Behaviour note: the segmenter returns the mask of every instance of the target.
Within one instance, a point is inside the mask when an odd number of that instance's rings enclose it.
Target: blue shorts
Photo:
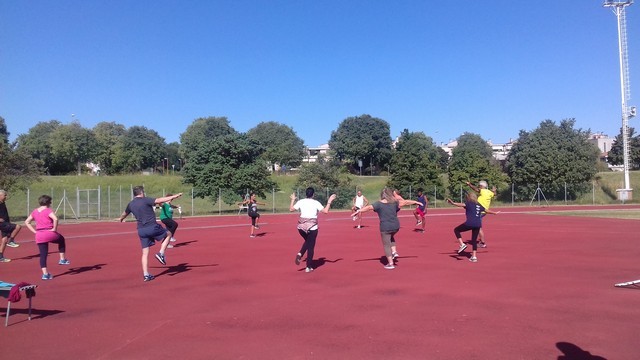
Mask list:
[[[166,237],[167,233],[166,229],[161,226],[160,224],[156,223],[156,224],[148,226],[142,228],[138,228],[138,233],[140,240],[142,248],[147,248],[154,245],[156,241],[163,241]]]

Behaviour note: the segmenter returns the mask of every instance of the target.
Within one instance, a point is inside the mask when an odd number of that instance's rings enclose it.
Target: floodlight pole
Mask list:
[[[624,189],[618,189],[619,196],[620,200],[631,200],[632,194],[632,190],[630,186],[629,169],[629,135],[628,120],[635,115],[635,107],[628,107],[627,102],[630,98],[629,67],[628,63],[627,40],[626,21],[625,8],[633,3],[633,0],[620,1],[610,0],[605,0],[603,6],[611,8],[617,18],[618,32],[619,58],[620,66],[622,121],[623,159],[624,183]]]

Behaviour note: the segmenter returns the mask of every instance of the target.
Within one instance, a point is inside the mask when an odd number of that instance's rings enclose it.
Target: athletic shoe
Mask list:
[[[310,272],[314,271],[314,269],[309,267],[308,266],[305,270],[306,273],[310,273]]]
[[[61,265],[69,265],[70,263],[71,262],[67,259],[63,259],[59,260],[58,264]]]
[[[171,244],[169,244],[168,243],[167,248],[173,248],[175,247]]]
[[[400,255],[396,252],[394,252],[393,251],[392,256],[393,259],[397,259],[399,256]]]
[[[53,275],[52,275],[48,273],[47,274],[43,274],[41,279],[44,280],[51,280],[53,279]]]
[[[257,225],[252,228],[256,229],[260,229],[260,226]]]
[[[479,247],[483,248],[487,248],[487,244],[484,242],[480,242]]]
[[[170,242],[176,242],[177,240],[176,239],[172,237],[170,240]]]
[[[473,256],[469,258],[469,261],[474,262],[474,263],[478,261],[477,257]]]
[[[384,269],[390,270],[395,269],[395,266],[392,264],[386,264],[388,265],[384,265]]]
[[[163,265],[166,265],[166,262],[164,254],[158,253],[156,254],[155,255],[156,259]]]
[[[416,226],[418,226],[422,224],[422,221],[420,220],[418,220],[416,224]]]
[[[254,238],[257,236],[253,234],[252,235],[251,233],[250,238]]]
[[[467,247],[467,245],[466,244],[462,244],[457,251],[458,254],[461,254]]]
[[[155,277],[154,276],[149,274],[150,275],[144,275],[143,280],[144,282],[148,282],[149,281],[154,280]]]
[[[363,228],[359,225],[356,227],[359,229]]]
[[[298,253],[295,258],[295,263],[296,265],[300,265],[300,263],[302,256],[300,253]]]
[[[353,219],[351,220],[356,221],[357,220],[357,216],[355,216],[351,218]]]
[[[12,240],[13,241],[9,241],[6,245],[10,247],[16,248],[20,246],[19,244]]]
[[[11,261],[12,260],[4,257],[3,257],[1,258],[0,259],[0,263],[6,263]]]

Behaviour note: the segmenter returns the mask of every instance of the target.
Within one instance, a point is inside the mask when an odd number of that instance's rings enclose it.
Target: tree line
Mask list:
[[[448,192],[454,195],[462,182],[485,180],[503,189],[514,183],[517,189],[515,196],[529,197],[540,183],[545,185],[545,192],[551,196],[566,192],[565,183],[573,184],[568,195],[573,199],[588,189],[588,185],[598,170],[599,148],[588,141],[589,131],[575,128],[575,119],[564,119],[558,124],[551,120],[543,120],[537,128],[530,131],[521,130],[518,138],[504,162],[498,162],[493,156],[491,148],[479,134],[465,133],[460,136],[451,156],[435,144],[432,138],[421,131],[413,132],[405,129],[396,140],[391,138],[389,122],[366,114],[344,119],[331,134],[329,142],[330,154],[313,163],[303,163],[306,153],[304,142],[291,127],[275,122],[262,122],[244,133],[236,131],[225,117],[207,117],[195,119],[180,136],[180,142],[167,143],[156,131],[142,126],[129,127],[113,122],[102,122],[87,130],[77,120],[65,125],[56,120],[38,123],[11,143],[4,119],[0,117],[0,188],[24,187],[44,174],[59,175],[82,172],[86,163],[98,164],[104,175],[134,173],[149,169],[153,171],[177,171],[183,176],[183,182],[194,187],[194,195],[216,202],[220,195],[230,205],[249,189],[263,196],[276,186],[270,178],[271,173],[280,169],[298,169],[298,187],[313,186],[351,193],[353,176],[363,174],[389,175],[388,185],[406,193],[409,189],[443,187],[442,173],[448,176]],[[632,169],[640,168],[640,139],[631,128]],[[609,154],[610,163],[622,162],[622,141],[619,135]],[[343,197],[340,201],[349,202],[351,197]]]

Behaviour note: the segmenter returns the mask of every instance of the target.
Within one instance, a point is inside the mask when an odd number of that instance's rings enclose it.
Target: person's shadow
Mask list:
[[[172,244],[174,248],[179,248],[184,246],[188,246],[192,243],[196,243],[198,241],[196,240],[190,240],[192,241],[187,241],[179,242]]]
[[[56,276],[69,275],[75,275],[90,271],[93,271],[100,270],[105,266],[108,264],[94,264],[96,265],[77,267],[72,267],[68,269],[64,272]]]
[[[219,264],[192,265],[187,263],[181,263],[169,266],[157,275],[155,276],[158,277],[163,275],[174,276],[186,272],[190,271],[194,268],[205,267],[210,267],[219,266]]]
[[[606,358],[599,356],[593,355],[589,352],[582,349],[578,346],[574,344],[566,342],[557,342],[556,347],[564,354],[557,357],[557,360],[607,360]]]

